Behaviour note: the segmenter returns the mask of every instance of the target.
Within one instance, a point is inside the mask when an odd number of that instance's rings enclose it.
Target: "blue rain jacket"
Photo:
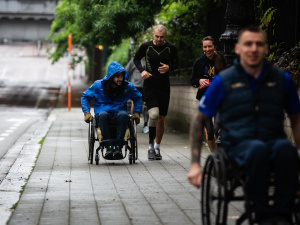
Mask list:
[[[102,111],[111,112],[127,111],[127,107],[126,105],[128,100],[130,99],[134,102],[134,107],[133,112],[141,113],[142,103],[142,97],[141,99],[142,94],[136,89],[132,83],[128,82],[128,74],[126,70],[118,62],[114,61],[109,65],[107,75],[103,79],[95,81],[87,90],[82,93],[81,98],[81,104],[83,113],[90,112],[90,101],[94,99],[94,111],[95,115]],[[124,91],[113,100],[109,96],[104,93],[104,85],[107,80],[119,71],[125,71],[124,84]]]

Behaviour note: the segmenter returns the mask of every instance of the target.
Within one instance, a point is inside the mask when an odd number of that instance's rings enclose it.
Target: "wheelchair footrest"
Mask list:
[[[120,160],[125,158],[122,153],[123,152],[112,152],[111,154],[107,154],[107,152],[103,157],[104,159],[109,160]]]
[[[99,149],[99,150],[97,148],[96,152],[99,153],[97,152],[101,149],[102,157],[107,160],[120,160],[126,158],[127,154],[127,142],[124,142],[123,140],[124,145],[122,149],[115,151],[117,150],[113,149],[110,151],[105,150],[104,144],[102,143],[100,144]],[[123,150],[124,147],[124,151],[121,150]],[[119,141],[118,143],[120,143]],[[123,153],[124,152],[124,155]]]

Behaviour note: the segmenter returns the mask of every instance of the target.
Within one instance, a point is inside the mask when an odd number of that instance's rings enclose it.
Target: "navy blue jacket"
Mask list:
[[[272,66],[269,62],[265,62],[266,69],[259,81],[257,89],[255,93],[251,87],[250,80],[244,72],[240,64],[236,61],[235,65],[226,70],[222,71],[220,75],[222,79],[225,90],[225,96],[221,104],[220,111],[220,122],[222,129],[222,143],[224,146],[234,146],[242,140],[253,139],[257,139],[265,141],[286,137],[283,129],[284,113],[284,71]]]

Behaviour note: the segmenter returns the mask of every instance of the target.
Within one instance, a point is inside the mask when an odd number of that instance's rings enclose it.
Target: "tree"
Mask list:
[[[51,31],[49,37],[57,46],[56,51],[50,55],[53,63],[63,56],[67,46],[67,37],[68,33],[72,33],[73,40],[73,44],[79,44],[87,48],[89,48],[98,44],[107,45],[119,45],[123,39],[133,36],[137,33],[146,29],[154,24],[154,15],[159,12],[163,4],[167,2],[162,0],[154,0],[150,1],[142,0],[92,0],[88,1],[84,0],[61,0],[55,11],[55,18],[52,24]]]
[[[179,48],[180,67],[187,67],[202,53],[201,42],[204,33],[206,17],[207,12],[219,4],[225,4],[226,0],[146,0],[66,0],[61,0],[56,10],[56,15],[54,20],[49,38],[57,45],[56,51],[50,55],[53,63],[63,56],[67,46],[67,37],[68,33],[72,33],[73,39],[73,45],[79,45],[84,46],[90,61],[92,49],[97,45],[116,46],[120,44],[126,38],[133,37],[137,40],[141,41],[141,36],[146,33],[150,34],[150,38],[152,30],[146,30],[157,22],[164,24],[168,27],[169,36],[168,40],[174,43]],[[135,43],[137,48],[139,43]]]
[[[77,27],[76,18],[78,11],[78,5],[70,1],[66,0],[61,2],[55,9],[55,18],[51,26],[51,30],[48,39],[52,39],[52,42],[56,44],[56,48],[55,52],[51,53],[49,58],[52,60],[52,63],[56,62],[63,56],[67,49],[68,45],[68,34],[72,32],[72,39],[73,43],[77,44],[81,42],[80,38],[81,36],[79,28]]]

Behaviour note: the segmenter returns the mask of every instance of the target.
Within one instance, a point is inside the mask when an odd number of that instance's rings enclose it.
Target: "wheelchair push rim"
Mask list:
[[[95,125],[94,116],[93,118],[89,123],[88,140],[89,153],[88,156],[88,161],[90,161],[90,164],[93,164],[94,149],[95,137],[95,130],[94,123]]]
[[[217,159],[211,155],[207,159],[204,168],[202,180],[201,197],[201,205],[202,221],[204,225],[227,225],[228,203],[227,191],[228,189],[226,181],[225,174],[220,171],[226,171],[221,167],[223,167]]]
[[[129,145],[130,144],[128,147],[129,151],[129,156],[128,156],[130,165],[131,164],[136,162],[137,157],[138,153],[137,140],[137,134],[136,129],[137,131],[137,126],[134,119],[131,119],[130,124],[131,122],[130,129]]]

